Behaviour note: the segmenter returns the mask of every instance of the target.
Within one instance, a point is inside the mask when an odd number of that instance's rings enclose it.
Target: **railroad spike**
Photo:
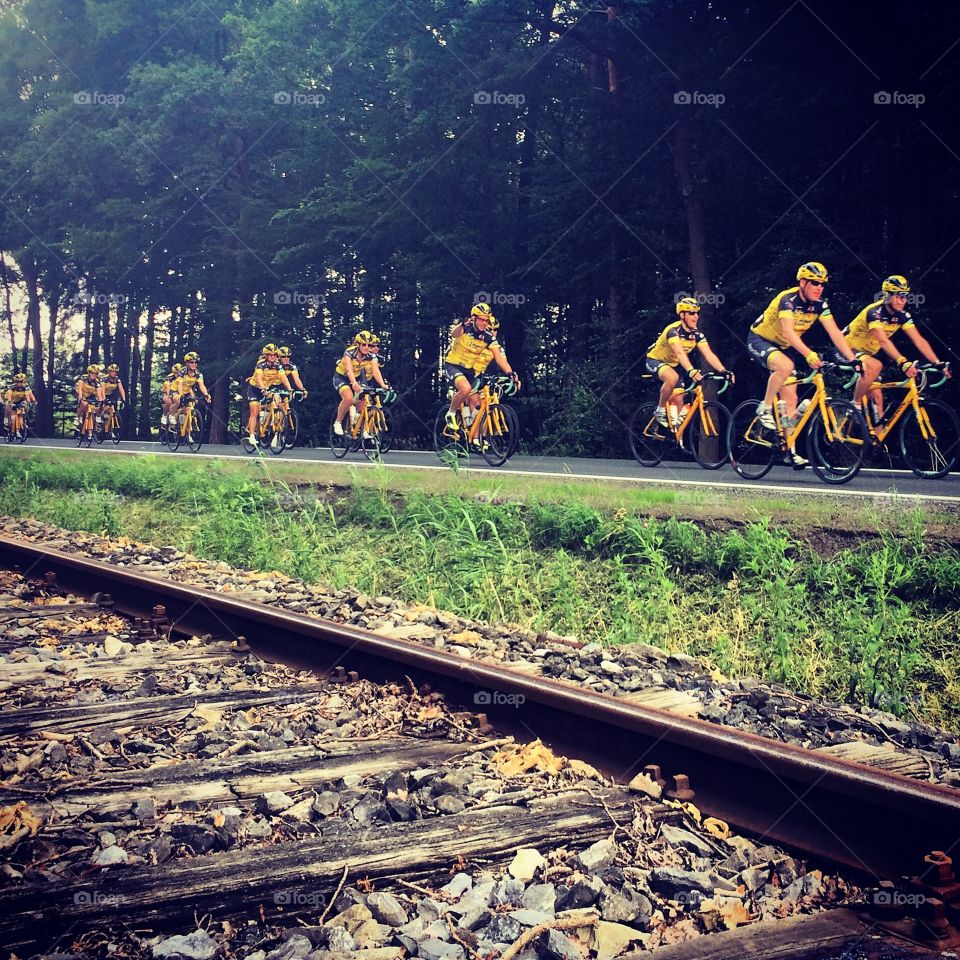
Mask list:
[[[692,801],[695,797],[695,791],[691,788],[688,776],[684,774],[677,774],[672,777],[672,788],[665,791],[665,795],[669,798],[683,802]]]

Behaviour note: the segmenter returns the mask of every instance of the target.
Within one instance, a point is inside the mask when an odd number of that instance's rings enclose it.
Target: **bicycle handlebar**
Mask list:
[[[723,386],[718,391],[717,396],[722,395],[729,387],[731,383],[731,374],[729,371],[722,373],[711,371],[701,371],[702,378],[701,381],[691,381],[689,386],[684,389],[684,393],[689,393],[695,391],[698,386],[702,386],[703,381],[707,380],[723,382]]]

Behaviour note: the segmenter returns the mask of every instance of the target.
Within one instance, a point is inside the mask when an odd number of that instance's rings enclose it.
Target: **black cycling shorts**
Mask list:
[[[748,334],[747,344],[748,352],[752,360],[769,370],[768,361],[769,356],[775,352],[781,352],[792,361],[795,368],[800,368],[801,363],[806,367],[806,362],[794,348],[781,346],[760,336],[751,330]]]
[[[459,365],[444,362],[444,375],[451,383],[455,383],[456,379],[461,376],[465,377],[472,385],[477,375],[473,370]]]

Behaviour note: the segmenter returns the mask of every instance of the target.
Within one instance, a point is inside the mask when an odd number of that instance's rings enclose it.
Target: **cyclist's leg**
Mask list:
[[[454,386],[456,392],[452,398],[448,409],[450,414],[456,414],[460,409],[472,390],[473,377],[472,372],[463,367],[453,364],[445,364],[445,374]]]
[[[680,379],[680,374],[678,369],[667,363],[663,363],[656,372],[661,384],[657,407],[665,409],[669,404],[679,411],[682,401],[682,394],[673,395]]]
[[[342,427],[343,422],[354,402],[355,397],[352,389],[346,377],[339,375],[335,375],[334,380],[334,385],[340,397],[340,401],[335,416],[335,421],[334,430],[339,433],[336,426],[338,424]]]
[[[864,397],[869,394],[876,412],[877,420],[882,416],[882,390],[873,386],[880,376],[883,368],[883,362],[873,356],[858,352],[857,356],[861,361],[863,368],[863,373],[858,377],[853,398],[855,404],[859,406]]]

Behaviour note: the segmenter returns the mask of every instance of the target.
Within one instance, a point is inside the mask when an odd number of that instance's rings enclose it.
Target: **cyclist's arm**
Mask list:
[[[360,386],[357,379],[356,373],[352,359],[349,355],[345,354],[343,358],[344,367],[349,382],[355,393],[360,391]]]
[[[279,370],[279,375],[283,386],[286,390],[291,391],[292,389],[288,376],[283,372]]]
[[[294,371],[290,372],[297,390],[305,391],[305,387],[303,386],[301,378],[299,376],[298,372]]]
[[[886,332],[880,328],[871,328],[870,332],[880,345],[884,352],[892,358],[896,362],[903,360],[902,356]]]
[[[118,384],[118,390],[120,397],[124,404],[125,404],[127,400],[124,388],[122,384]]]
[[[494,360],[502,372],[513,377],[519,386],[520,382],[520,378],[511,367],[499,345],[495,344],[491,344],[490,349]]]
[[[722,373],[726,371],[726,369],[718,357],[706,343],[698,345],[698,349],[701,354],[715,371]]]
[[[37,402],[35,396],[31,389],[27,393],[27,398],[29,403],[34,404]]]
[[[210,395],[202,379],[198,379],[195,385],[199,388],[203,396],[208,400],[210,400]]]
[[[845,359],[852,362],[856,360],[855,354],[847,342],[842,332],[833,317],[821,316],[821,323],[828,334],[832,343]]]
[[[451,326],[450,331],[450,336],[454,339],[458,339],[463,335],[464,329],[464,325],[462,321]]]
[[[939,363],[941,362],[929,342],[919,331],[915,326],[905,326],[903,330],[920,353],[931,363]]]
[[[372,377],[379,386],[386,390],[388,386],[383,377],[378,361],[376,359],[372,360],[370,369]]]
[[[788,345],[792,347],[799,352],[802,357],[807,357],[814,353],[803,341],[795,328],[793,320],[791,316],[787,316],[782,313],[780,315],[780,324],[782,337],[787,341]],[[823,362],[817,358],[817,367]]]

